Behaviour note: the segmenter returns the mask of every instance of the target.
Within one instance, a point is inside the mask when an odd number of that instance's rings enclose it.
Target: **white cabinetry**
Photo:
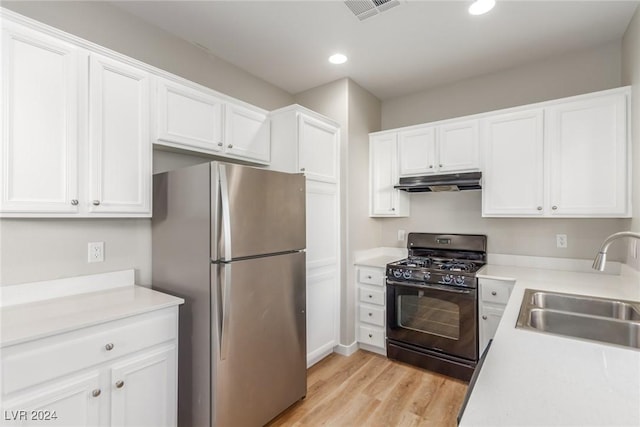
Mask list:
[[[189,82],[181,83],[165,78],[157,78],[156,140],[157,145],[183,149],[209,154],[241,159],[264,164],[268,164],[270,160],[270,142],[268,113],[261,109],[236,102],[209,89]]]
[[[483,119],[483,134],[485,161],[483,184],[483,216],[542,216],[544,203],[543,168],[543,109],[536,109],[493,116]]]
[[[4,415],[3,425],[33,426],[37,425],[90,426],[175,426],[177,403],[177,307],[172,307],[13,345],[2,348],[2,410]],[[39,419],[35,417],[49,417],[49,419]],[[25,411],[20,420],[20,411]]]
[[[365,266],[357,266],[356,269],[358,298],[357,314],[358,318],[357,325],[357,338],[359,343],[359,347],[369,351],[375,352],[386,356],[386,312],[385,308],[386,304],[384,268]]]
[[[307,295],[307,365],[310,366],[332,352],[339,343],[340,290],[340,216],[339,135],[340,129],[337,123],[301,106],[294,105],[272,112],[271,119],[272,161],[269,169],[292,173],[301,172],[306,175],[306,188],[307,242],[306,253]]]
[[[627,114],[629,102],[629,88],[622,88],[540,104],[538,108],[488,116],[482,120],[485,160],[483,190],[483,216],[538,217],[627,217],[631,215],[629,147]]]
[[[150,216],[151,145],[149,138],[149,73],[120,61],[97,54],[3,18],[3,43],[2,62],[3,84],[2,157],[0,215],[7,217]]]
[[[490,339],[494,337],[505,308],[516,281],[485,279],[480,277],[479,282],[480,297],[479,306],[479,354],[482,354]]]
[[[479,151],[478,120],[450,121],[439,125],[426,125],[398,132],[399,173],[400,177],[424,174],[467,171],[479,169],[478,155]]]
[[[404,217],[409,216],[409,194],[395,189],[394,187],[398,182],[398,148],[397,135],[394,131],[390,133],[374,134],[370,136],[369,152],[370,194],[369,200],[370,206],[369,214],[373,217]]]

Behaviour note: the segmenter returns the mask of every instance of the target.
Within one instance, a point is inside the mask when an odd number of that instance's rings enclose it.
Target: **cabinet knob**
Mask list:
[[[300,171],[304,172],[304,171],[307,169],[303,167],[299,169],[301,170]]]
[[[497,292],[496,291],[492,291],[491,294],[492,296],[496,296],[497,294]]]
[[[372,297],[371,293],[370,295],[367,296],[371,299]]]
[[[233,148],[233,144],[229,144],[228,147],[229,148]]]
[[[391,211],[395,211],[395,208],[391,208]]]
[[[539,211],[541,211],[543,209],[542,206],[538,206],[537,209]]]
[[[369,317],[372,317],[372,313],[370,311],[368,314]]]
[[[441,168],[444,166],[441,164],[439,164],[439,167]]]
[[[72,199],[71,201],[71,205],[76,206],[80,203],[79,202],[77,199]]]
[[[552,210],[556,210],[559,208],[556,206],[552,206]]]
[[[433,165],[429,165],[429,168],[432,169],[433,167]]]
[[[92,395],[93,397],[97,397],[101,394],[101,390],[100,389],[96,389],[92,391]]]
[[[120,380],[118,380],[115,384],[117,388],[121,389],[124,385],[124,381]]]
[[[221,147],[223,146],[223,143],[222,142],[218,142],[217,145]]]
[[[369,275],[368,274],[367,279],[372,279],[372,277],[373,276]]]
[[[483,320],[487,320],[487,316],[485,315],[483,315],[482,318]]]
[[[372,334],[368,334],[369,338],[372,338]]]
[[[94,206],[98,206],[100,205],[100,201],[98,200],[93,200],[92,203]]]
[[[110,351],[114,348],[114,344],[113,343],[109,343],[105,345],[105,349],[108,351]]]

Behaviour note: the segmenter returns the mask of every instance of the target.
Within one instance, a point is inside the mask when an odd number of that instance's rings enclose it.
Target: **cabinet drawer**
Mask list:
[[[380,290],[367,289],[363,288],[359,288],[359,301],[384,306],[385,304],[385,293]]]
[[[358,279],[359,282],[372,285],[379,286],[384,286],[384,270],[380,269],[370,268],[359,268]]]
[[[480,281],[481,295],[481,300],[484,302],[500,304],[507,304],[509,297],[514,285],[514,282],[510,281],[488,280],[484,279]]]
[[[380,347],[384,347],[385,343],[385,336],[383,328],[377,328],[373,327],[359,326],[359,341],[363,343],[371,345]]]
[[[372,307],[368,306],[360,305],[359,310],[359,317],[360,321],[384,327],[385,325],[385,312],[384,308]]]
[[[3,348],[2,367],[2,393],[6,394],[108,361],[160,343],[175,339],[177,335],[177,312],[171,309],[107,323],[96,326]]]

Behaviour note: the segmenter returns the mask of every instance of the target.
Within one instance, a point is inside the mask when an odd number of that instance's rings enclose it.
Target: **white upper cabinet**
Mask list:
[[[398,132],[398,144],[399,176],[405,176],[430,173],[436,171],[436,136],[435,127],[428,126],[422,128]]]
[[[240,157],[257,161],[261,163],[270,163],[270,121],[266,112],[259,111],[234,104],[228,103],[225,108],[225,133],[226,153]]]
[[[438,168],[439,172],[455,172],[469,170],[474,170],[479,168],[479,147],[478,124],[478,120],[471,120],[444,124],[437,127],[438,133]]]
[[[483,182],[483,216],[542,216],[544,200],[543,193],[543,109],[495,115],[483,120],[483,134],[485,162]]]
[[[409,216],[409,197],[408,193],[393,188],[398,182],[398,151],[397,134],[394,132],[370,136],[369,154],[370,162],[370,216],[391,217],[400,217]]]
[[[109,213],[149,213],[151,194],[151,145],[149,133],[149,74],[142,70],[97,54],[92,54],[90,63],[89,118],[89,144],[90,212]]]
[[[398,132],[399,177],[436,173],[459,172],[479,169],[478,155],[479,151],[478,120],[466,120],[436,125],[427,125]]]
[[[149,72],[65,42],[64,35],[59,39],[3,18],[3,108],[5,112],[2,124],[2,195],[0,217],[72,217],[111,216],[128,217],[151,216],[151,145],[149,133]]]
[[[187,86],[162,78],[157,78],[157,142],[173,143],[213,151],[221,151],[223,147],[222,121],[223,113],[223,101],[219,98]]]
[[[627,100],[625,94],[615,94],[559,104],[546,109],[546,139],[548,150],[550,214],[554,216],[628,216],[630,207],[629,201],[627,138]]]
[[[40,213],[61,214],[76,214],[79,208],[78,171],[78,129],[79,71],[81,64],[77,47],[35,31],[3,21],[2,42],[2,81],[0,97],[2,104],[2,144],[0,184],[1,193],[0,212],[22,214]]]
[[[298,121],[299,143],[298,160],[299,170],[304,173],[310,179],[332,183],[338,182],[338,172],[339,128],[333,125],[305,114],[298,114]]]
[[[483,140],[485,156],[483,194],[483,216],[597,217],[627,217],[631,216],[628,115],[630,88],[621,88],[543,103],[536,109],[489,116],[483,120]]]
[[[188,82],[183,83],[165,78],[157,78],[156,129],[155,144],[208,154],[241,159],[257,163],[266,164],[270,163],[270,123],[267,112],[256,107],[244,105],[225,96],[218,96],[210,89]]]

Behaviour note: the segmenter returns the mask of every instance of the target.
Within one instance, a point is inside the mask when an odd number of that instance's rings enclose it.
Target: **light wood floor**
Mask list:
[[[419,426],[452,427],[456,426],[456,417],[463,400],[467,387],[466,383],[388,359],[379,355],[361,350],[349,357],[332,354],[308,370],[307,397],[294,405],[270,423],[267,427],[288,426],[393,426]]]

